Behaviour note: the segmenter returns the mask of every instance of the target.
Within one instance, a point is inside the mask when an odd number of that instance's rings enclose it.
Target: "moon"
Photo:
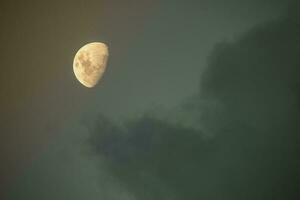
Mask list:
[[[91,88],[95,86],[99,81],[102,77],[105,71],[109,54],[108,52],[108,48],[106,44],[99,42],[92,42],[94,43],[89,43],[80,48],[77,52],[74,58],[73,65],[73,70],[76,77],[78,81],[86,87]]]

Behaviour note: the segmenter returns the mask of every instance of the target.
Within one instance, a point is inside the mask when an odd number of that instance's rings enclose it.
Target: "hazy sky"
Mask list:
[[[240,132],[248,133],[253,128],[255,133],[260,131],[271,132],[269,119],[272,115],[278,124],[278,130],[294,130],[295,123],[287,117],[279,117],[270,110],[276,107],[285,116],[291,116],[292,109],[287,105],[298,105],[293,92],[289,93],[290,85],[297,84],[296,75],[300,72],[294,68],[298,62],[293,60],[297,42],[295,35],[288,36],[288,32],[298,33],[297,25],[287,20],[288,1],[249,0],[171,1],[140,1],[136,0],[122,1],[54,1],[44,2],[31,0],[0,3],[0,21],[3,30],[0,35],[3,72],[1,76],[1,107],[2,111],[1,144],[1,180],[7,183],[8,199],[126,199],[166,199],[165,194],[171,199],[182,199],[184,193],[189,192],[191,199],[200,197],[193,189],[197,185],[208,185],[201,197],[211,199],[223,199],[233,199],[231,191],[236,187],[226,176],[231,165],[235,165],[236,158],[243,155],[229,153],[234,150],[228,146],[232,145],[239,150],[246,143],[243,136],[219,136],[209,144],[201,138],[208,135],[213,137],[229,127],[233,133]],[[180,141],[200,141],[193,145],[200,155],[212,158],[207,160],[203,170],[212,168],[213,178],[201,173],[195,173],[195,177],[205,177],[205,182],[198,182],[193,179],[178,177],[170,172],[174,180],[166,175],[153,175],[152,168],[142,163],[163,159],[165,164],[156,166],[158,171],[168,165],[169,169],[179,164],[173,159],[165,159],[155,151],[148,160],[144,154],[136,155],[144,143],[133,136],[126,139],[134,148],[128,152],[142,164],[128,166],[128,172],[120,166],[115,167],[114,158],[120,156],[115,152],[107,156],[97,133],[102,131],[100,114],[111,119],[132,119],[133,126],[127,127],[125,132],[135,134],[135,127],[141,126],[140,132],[147,132],[152,127],[160,142],[158,149],[164,155],[166,138],[174,130],[173,152],[186,152],[190,159],[181,157],[182,161],[197,167],[203,161]],[[77,82],[72,71],[72,59],[78,48],[90,41],[104,41],[110,46],[110,56],[107,71],[98,86],[92,89],[86,89]],[[157,125],[155,120],[140,117],[145,111],[158,108],[168,110],[171,119],[163,120]],[[108,135],[116,135],[121,142],[112,145],[119,146],[126,154],[128,145],[115,123],[108,121],[118,131],[111,133],[107,130]],[[198,129],[191,129],[168,123],[177,117],[182,121],[192,120]],[[289,137],[282,145],[277,146],[263,139],[264,143],[276,152],[288,151],[286,146],[291,141]],[[242,196],[250,191],[240,187],[236,199],[258,199],[265,195],[269,196],[258,189],[261,196]],[[238,182],[248,181],[250,185],[256,183],[243,173],[254,173],[241,170]],[[133,178],[137,168],[146,173],[146,179]],[[243,169],[252,158],[236,162]],[[149,183],[145,190],[138,187],[140,181]],[[186,187],[173,183],[190,180]],[[233,126],[227,125],[240,119],[242,125]],[[280,73],[281,63],[287,68],[286,73]],[[223,156],[228,158],[228,165],[218,159]],[[282,136],[279,132],[274,140],[279,143]],[[257,134],[249,139],[257,145]],[[106,169],[110,159],[114,160],[111,168]],[[262,182],[262,188],[268,188],[269,182]],[[224,166],[222,170],[215,169],[216,164]],[[277,49],[284,49],[286,53],[278,54]],[[214,191],[219,194],[213,197],[208,191]],[[274,92],[278,79],[281,86]],[[96,141],[90,146],[91,134]],[[151,137],[145,146],[153,145]],[[261,155],[270,157],[269,150]],[[166,134],[159,135],[160,131],[167,129]],[[241,145],[234,143],[229,138],[239,141]],[[277,61],[279,54],[285,59]],[[252,109],[262,111],[251,114]],[[101,148],[91,152],[91,147]],[[282,43],[276,43],[276,38],[281,39]],[[275,161],[268,160],[266,166]],[[128,175],[127,179],[122,177],[123,173]],[[263,101],[270,101],[274,104],[267,104]],[[151,180],[158,187],[152,187]],[[267,174],[262,169],[259,174]],[[193,176],[192,171],[185,176]],[[286,120],[293,122],[285,125]],[[147,192],[152,194],[139,196]],[[283,173],[283,180],[288,181]],[[251,146],[249,152],[254,153]],[[264,96],[267,90],[269,96]]]

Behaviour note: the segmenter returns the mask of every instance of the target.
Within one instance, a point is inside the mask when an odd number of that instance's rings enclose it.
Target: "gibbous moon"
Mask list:
[[[108,52],[108,48],[106,44],[98,42],[94,42],[85,45],[81,48],[78,51],[75,56],[73,63],[73,70],[76,77],[80,83],[89,88],[91,88],[95,86],[101,78],[102,77],[104,72],[105,72],[107,62],[109,54]]]

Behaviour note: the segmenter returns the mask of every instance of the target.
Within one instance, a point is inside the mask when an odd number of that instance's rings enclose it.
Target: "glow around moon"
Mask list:
[[[94,42],[85,45],[81,48],[78,51],[75,56],[73,63],[73,70],[76,77],[80,83],[87,87],[91,88],[95,86],[101,78],[102,77],[104,72],[105,72],[107,62],[109,54],[108,52],[108,48],[106,44],[98,42]]]

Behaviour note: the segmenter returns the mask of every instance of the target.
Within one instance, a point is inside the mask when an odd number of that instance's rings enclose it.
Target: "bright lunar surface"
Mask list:
[[[75,75],[79,82],[83,84],[85,86],[90,88],[95,86],[101,78],[103,74],[105,71],[109,53],[108,52],[108,48],[106,44],[98,42],[94,42],[92,43],[86,44],[86,45],[79,49],[75,56],[73,63],[73,68]]]

